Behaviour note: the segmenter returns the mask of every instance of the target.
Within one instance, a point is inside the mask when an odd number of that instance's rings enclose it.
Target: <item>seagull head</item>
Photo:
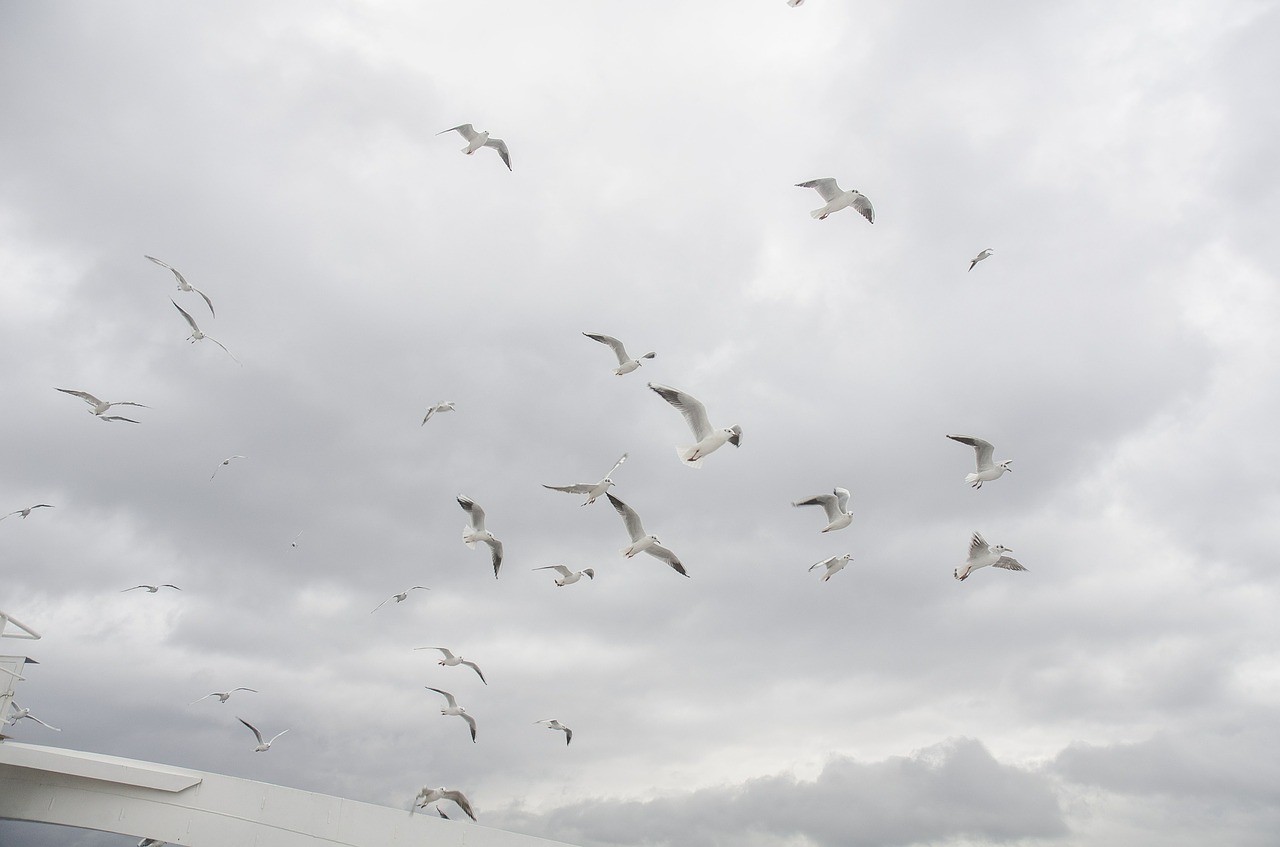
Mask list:
[[[1002,545],[996,545],[990,548],[992,553],[1001,554],[1009,552],[1013,552],[1013,550]]]
[[[1013,460],[1009,459],[1010,460],[1005,460],[999,463],[999,466],[1003,471],[1010,472],[1013,470],[1010,466]]]
[[[725,431],[732,433],[727,442],[736,447],[740,447],[740,443],[742,435],[742,430],[740,426],[735,424],[735,425]]]

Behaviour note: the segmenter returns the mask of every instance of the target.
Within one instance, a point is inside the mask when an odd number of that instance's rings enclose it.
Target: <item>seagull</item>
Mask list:
[[[804,0],[787,0],[787,4],[792,7],[797,7],[803,4]]]
[[[512,171],[508,148],[503,140],[495,138],[490,138],[488,131],[480,132],[475,131],[472,124],[467,123],[441,131],[437,135],[443,134],[452,131],[457,131],[468,143],[462,151],[469,156],[482,147],[490,147],[496,150],[510,171]]]
[[[449,649],[442,647],[421,647],[414,650],[431,649],[438,650],[443,654],[444,658],[438,661],[439,666],[454,666],[463,665],[472,668],[477,674],[483,683],[487,685],[487,681],[477,664],[462,657],[454,655]]]
[[[206,339],[212,341],[224,350],[235,361],[239,364],[242,364],[223,344],[216,339],[202,332],[192,317],[175,302],[171,300],[176,309],[180,312],[193,331],[189,337],[192,343]]]
[[[1014,551],[1001,545],[990,547],[980,533],[974,532],[970,544],[968,558],[963,568],[954,569],[954,577],[958,580],[963,581],[975,570],[983,567],[992,566],[1014,571],[1023,571],[1028,570],[1016,560],[1002,554]]]
[[[17,721],[23,719],[29,719],[45,727],[54,731],[61,731],[61,729],[48,724],[31,714],[30,709],[20,707],[16,702],[11,700],[11,703],[15,711],[5,719],[5,723],[12,725],[16,725]]]
[[[203,292],[190,285],[185,279],[180,272],[166,263],[154,257],[147,255],[145,258],[171,271],[176,279],[179,290],[186,292],[194,292],[200,295],[205,301],[210,310],[212,316],[216,317],[210,298]]]
[[[446,820],[450,820],[449,816],[442,811],[438,804],[434,808],[438,815],[440,817]]]
[[[573,731],[568,727],[562,724],[556,719],[548,719],[534,722],[537,724],[545,724],[548,729],[561,731],[565,733],[566,737],[566,746],[570,743],[573,736]]]
[[[610,475],[628,459],[628,454],[624,453],[604,477],[596,483],[583,483],[564,486],[557,486],[543,485],[543,487],[551,490],[574,494],[584,494],[588,497],[581,505],[589,505],[595,502],[598,497],[606,492],[608,488],[614,485]]]
[[[457,501],[470,518],[470,524],[463,527],[463,542],[469,548],[474,549],[476,542],[486,543],[490,546],[495,577],[496,580],[503,558],[503,545],[492,533],[485,528],[485,514],[482,508],[468,497],[459,494]]]
[[[402,592],[394,594],[390,597],[383,601],[373,610],[371,610],[371,614],[376,611],[388,602],[393,600],[397,603],[403,602],[411,591],[417,589],[430,590],[428,587],[416,585]]]
[[[119,593],[123,593],[134,590],[139,588],[146,589],[147,593],[156,594],[163,587],[169,587],[179,591],[181,590],[178,586],[171,584],[152,585],[146,584],[142,584],[123,590]]]
[[[697,440],[695,445],[684,447],[677,447],[677,453],[688,467],[701,467],[702,459],[727,442],[739,447],[743,429],[736,424],[728,428],[713,430],[709,422],[704,405],[692,396],[682,391],[650,382],[647,386],[681,412]]]
[[[532,570],[549,569],[555,569],[562,576],[555,578],[554,582],[558,587],[562,587],[576,583],[584,576],[593,581],[595,572],[593,568],[588,568],[578,571],[572,571],[564,565],[558,564],[535,568]]]
[[[291,548],[297,548],[298,544],[298,540],[303,533],[303,531],[299,531],[299,532],[291,542]]]
[[[253,732],[258,742],[257,746],[252,750],[255,752],[264,752],[268,751],[273,743],[281,736],[289,731],[289,729],[282,731],[274,736],[268,741],[264,741],[261,732],[256,728],[243,719],[237,716],[238,720]]]
[[[167,842],[164,842],[160,840],[151,838],[143,838],[138,843],[137,847],[166,847]]]
[[[243,459],[248,457],[237,454],[229,457],[220,462],[213,473],[210,478],[212,480],[216,475],[216,474],[221,467],[229,465],[232,460],[237,459]]]
[[[621,376],[633,371],[641,366],[641,359],[653,359],[657,355],[653,352],[648,352],[637,358],[630,357],[621,341],[608,335],[587,333],[582,334],[595,341],[608,345],[613,351],[617,358],[619,367],[614,370],[615,375]]]
[[[244,687],[237,687],[225,692],[212,692],[197,700],[190,703],[189,705],[193,705],[211,697],[215,697],[219,698],[219,702],[224,704],[235,691],[246,691],[258,693],[255,689]]]
[[[447,699],[447,706],[441,710],[442,716],[458,716],[463,718],[468,724],[470,728],[470,732],[473,743],[476,741],[477,726],[474,718],[466,712],[464,708],[458,706],[456,699],[451,693],[438,689],[426,686],[427,689],[441,694]]]
[[[812,217],[821,220],[827,218],[830,214],[850,206],[854,208],[871,223],[874,223],[874,210],[870,201],[855,189],[847,191],[841,190],[834,178],[822,178],[796,184],[796,187],[814,188],[826,202],[824,206],[811,212]]]
[[[984,439],[961,435],[947,435],[948,438],[973,447],[976,453],[977,469],[976,473],[967,474],[964,481],[976,489],[980,489],[984,482],[998,479],[1007,471],[1013,471],[1009,466],[1011,459],[993,463],[993,445]]]
[[[993,250],[990,247],[982,250],[979,254],[972,259],[968,270],[970,271],[981,261],[989,257],[993,254]]]
[[[822,576],[822,581],[827,581],[834,575],[845,567],[851,559],[851,553],[838,556],[833,556],[825,560],[816,563],[810,566],[809,571],[821,567],[827,568]]]
[[[410,810],[411,814],[416,807],[424,808],[431,803],[444,799],[451,800],[461,808],[472,820],[476,820],[471,804],[462,792],[442,787],[435,788],[423,787],[418,794]],[[441,817],[448,817],[441,813]]]
[[[90,413],[105,421],[123,421],[137,424],[138,421],[119,416],[105,416],[104,414],[110,407],[124,405],[145,408],[149,407],[139,403],[127,401],[103,401],[88,392],[67,389],[58,388],[54,389],[80,398],[91,406]]]
[[[836,487],[831,494],[822,494],[792,503],[796,507],[811,505],[821,505],[825,510],[830,524],[820,532],[827,532],[842,529],[850,525],[852,521],[852,516],[847,507],[850,493],[847,489]]]
[[[40,508],[53,508],[54,506],[47,504],[37,504],[12,512],[7,515],[0,517],[0,522],[10,516],[16,515],[20,515],[24,520],[31,514],[32,510]]]
[[[673,552],[661,545],[657,536],[646,535],[638,515],[630,506],[608,492],[607,497],[623,520],[633,543],[620,551],[628,558],[633,558],[637,553],[645,552],[665,562],[674,570],[682,576],[689,576],[683,565]]]
[[[455,410],[455,403],[452,401],[442,401],[428,408],[424,418],[420,426],[425,424],[433,414],[447,412]]]

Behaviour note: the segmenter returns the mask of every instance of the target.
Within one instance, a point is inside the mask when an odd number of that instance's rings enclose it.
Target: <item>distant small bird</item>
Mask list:
[[[606,492],[614,484],[611,478],[612,473],[618,469],[628,458],[628,454],[624,453],[611,469],[606,473],[602,479],[595,483],[585,483],[560,486],[543,485],[543,487],[551,490],[575,494],[584,494],[588,497],[581,505],[589,505],[595,502],[598,497]]]
[[[851,553],[838,556],[833,556],[825,560],[816,563],[810,566],[808,570],[811,571],[820,567],[825,567],[825,571],[820,580],[827,581],[846,566],[851,559]]]
[[[152,594],[158,593],[159,589],[163,587],[168,587],[177,590],[181,590],[178,586],[171,584],[152,585],[146,584],[142,584],[123,590],[119,593],[123,593],[141,588]]]
[[[10,715],[5,718],[5,723],[9,725],[16,725],[17,721],[24,719],[28,719],[49,729],[55,731],[61,731],[61,729],[48,724],[33,715],[30,709],[20,707],[16,701],[9,700],[14,710]]]
[[[595,341],[605,344],[611,348],[617,358],[619,367],[614,370],[615,375],[624,375],[632,372],[641,366],[641,359],[653,359],[657,354],[653,352],[648,352],[637,358],[631,358],[621,341],[611,336],[584,332],[583,335]]]
[[[650,382],[648,387],[681,412],[698,442],[691,446],[677,447],[677,454],[688,467],[701,467],[703,458],[727,443],[739,448],[743,430],[736,424],[728,428],[712,429],[704,405],[690,394],[671,387]]]
[[[562,724],[556,719],[548,719],[534,722],[537,724],[542,724],[546,725],[548,729],[561,731],[565,733],[566,739],[566,746],[570,743],[573,736],[573,730]]]
[[[198,294],[203,298],[211,312],[211,316],[216,317],[210,298],[203,292],[190,285],[185,279],[179,271],[170,265],[154,257],[148,255],[143,257],[171,271],[175,277],[179,290],[186,292],[194,292]]]
[[[299,531],[299,532],[291,542],[291,548],[297,548],[300,537],[303,533],[303,531]]]
[[[434,414],[447,412],[455,410],[455,403],[452,401],[442,401],[430,407],[427,411],[420,425],[424,425]]]
[[[855,189],[845,191],[840,188],[834,178],[822,178],[796,184],[796,187],[814,188],[826,202],[824,206],[811,212],[812,217],[821,220],[827,218],[830,214],[851,206],[870,222],[874,224],[874,210],[869,199]]]
[[[562,587],[576,583],[584,576],[593,581],[595,572],[593,568],[588,568],[578,571],[573,571],[564,565],[558,564],[535,568],[532,570],[549,569],[553,569],[562,575],[553,580],[558,587]]]
[[[375,612],[388,602],[394,600],[397,604],[403,602],[411,591],[417,589],[430,590],[428,587],[416,585],[401,592],[392,595],[388,598],[380,603],[375,609],[371,610],[371,613]]]
[[[787,0],[787,4],[792,7],[797,7],[803,5],[804,0]]]
[[[826,512],[829,523],[821,532],[828,532],[842,529],[850,525],[852,521],[852,516],[847,507],[850,493],[847,489],[836,487],[831,494],[820,494],[797,502],[793,502],[793,506],[798,507],[810,505],[821,505]]]
[[[123,421],[137,424],[138,421],[115,415],[109,416],[103,415],[110,407],[124,405],[145,408],[151,408],[140,403],[125,401],[115,401],[109,402],[101,400],[95,396],[83,391],[58,388],[54,389],[80,398],[90,405],[90,413],[105,421]]]
[[[1009,466],[1013,460],[1002,460],[996,463],[993,459],[994,448],[990,442],[980,438],[962,435],[946,435],[950,439],[975,448],[977,471],[966,476],[964,481],[976,489],[980,489],[984,482],[1000,478],[1007,471],[1013,471]]]
[[[632,542],[628,547],[622,549],[621,553],[629,559],[642,551],[667,563],[670,567],[682,576],[689,576],[683,565],[673,552],[662,546],[657,536],[646,534],[636,511],[610,493],[606,493],[607,497],[623,520]]]
[[[477,542],[485,543],[491,547],[491,555],[495,578],[497,578],[503,557],[503,545],[492,533],[485,528],[485,512],[481,507],[468,497],[459,494],[457,501],[470,518],[470,524],[463,527],[463,543],[469,548],[474,549]]]
[[[438,650],[443,654],[444,658],[438,661],[439,666],[456,666],[461,665],[469,667],[475,671],[483,683],[487,685],[487,681],[477,664],[460,656],[453,654],[449,649],[442,647],[419,647],[414,650]]]
[[[171,300],[171,302],[184,318],[192,330],[189,340],[193,343],[206,339],[212,341],[226,352],[235,361],[239,364],[242,364],[220,341],[202,332],[190,314],[183,309],[175,302]]]
[[[218,466],[216,466],[214,471],[210,478],[212,480],[220,468],[227,466],[235,459],[243,459],[248,457],[242,455],[233,455],[221,461]]]
[[[476,740],[477,726],[476,721],[464,708],[459,706],[454,696],[450,693],[439,689],[426,686],[425,688],[436,692],[443,695],[446,699],[447,703],[446,707],[441,709],[442,716],[457,716],[461,717],[466,721],[470,728],[471,739],[474,743]]]
[[[281,736],[289,731],[289,729],[282,731],[274,736],[268,741],[264,741],[262,733],[255,727],[243,719],[236,716],[238,720],[252,731],[258,743],[252,752],[265,752],[269,750],[274,742]]]
[[[512,170],[508,148],[503,139],[491,138],[488,131],[476,132],[472,124],[468,123],[440,131],[437,135],[453,131],[457,131],[468,143],[462,151],[469,156],[482,147],[489,147],[495,149],[510,171]]]
[[[151,838],[143,838],[138,843],[137,847],[166,847],[167,842],[164,842],[160,840]]]
[[[1002,545],[990,546],[979,532],[975,532],[971,539],[967,561],[962,568],[954,569],[954,576],[957,580],[964,581],[974,570],[988,566],[992,566],[1013,571],[1027,571],[1016,559],[1003,555],[1013,550]]]
[[[53,508],[54,506],[47,504],[37,504],[12,512],[4,516],[0,517],[0,522],[10,516],[16,515],[20,515],[24,520],[31,514],[32,510],[40,508]]]
[[[248,691],[254,693],[259,693],[255,689],[244,687],[237,687],[224,692],[212,692],[204,696],[195,701],[193,701],[188,705],[193,705],[211,697],[217,697],[220,703],[224,704],[231,696],[234,692],[241,691]]]
[[[418,794],[410,810],[411,815],[415,808],[423,808],[432,803],[443,799],[452,801],[457,805],[474,821],[476,817],[469,801],[462,792],[441,786],[437,788],[423,787]],[[441,811],[441,817],[448,819]]]
[[[994,251],[990,248],[984,249],[972,259],[968,271],[972,271],[976,264],[984,260],[992,255]]]

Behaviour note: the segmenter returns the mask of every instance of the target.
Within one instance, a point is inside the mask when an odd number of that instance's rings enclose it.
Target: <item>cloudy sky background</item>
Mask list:
[[[42,502],[57,506],[0,522],[0,606],[45,636],[6,647],[38,658],[18,699],[62,733],[21,722],[19,740],[177,764],[401,807],[425,784],[462,788],[486,825],[585,845],[1129,845],[1272,844],[1280,822],[1279,484],[1280,297],[1276,286],[1280,114],[1265,82],[1280,77],[1280,9],[1271,2],[1024,3],[664,2],[54,3],[0,4],[0,360],[5,363],[0,513]],[[615,490],[688,566],[687,581],[650,557],[621,558],[627,535],[614,511],[539,486],[595,480],[626,450]],[[673,451],[691,440],[680,415],[644,386],[649,379],[689,391],[745,437],[689,471]],[[481,503],[508,556],[496,581],[485,553],[461,546],[459,492]],[[815,222],[820,197],[793,184],[828,175],[872,198],[875,226],[848,211]],[[0,822],[0,844],[117,847],[135,839]],[[973,451],[942,436],[958,432],[989,438],[1015,471],[977,492],[963,485]],[[987,569],[954,581],[973,530],[1013,549],[1028,573]],[[839,485],[852,489],[853,526],[825,536],[821,512],[788,504]],[[97,422],[56,386],[144,404],[136,425]],[[658,357],[627,377],[583,331],[608,333]],[[465,158],[450,127],[466,121],[508,142],[513,173],[489,149]],[[480,723],[473,743],[425,685],[452,690]],[[463,668],[440,668],[424,645],[446,645],[481,664],[489,686]],[[144,255],[167,260],[214,300],[217,319]],[[171,296],[244,364],[207,342],[190,345]],[[544,564],[595,567],[598,579],[558,590]],[[235,715],[285,737],[261,756]],[[827,584],[808,565],[848,551],[855,560]],[[138,582],[176,582],[181,594],[119,593]],[[533,722],[553,716],[575,729],[572,746]],[[432,588],[369,614],[387,596],[416,583]],[[447,398],[458,410],[418,426],[428,404]],[[253,686],[224,705],[195,697],[232,686]],[[968,260],[986,246],[996,255],[967,274]]]

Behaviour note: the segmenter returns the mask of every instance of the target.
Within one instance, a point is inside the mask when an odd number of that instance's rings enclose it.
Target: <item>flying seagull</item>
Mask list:
[[[449,649],[442,647],[421,647],[414,650],[437,650],[441,652],[444,658],[438,661],[439,666],[456,666],[461,665],[469,667],[475,671],[483,683],[487,685],[487,681],[478,665],[472,661],[468,660],[461,656],[453,654]]]
[[[442,401],[430,407],[427,411],[420,426],[425,424],[434,414],[447,412],[455,410],[455,403],[452,401]]]
[[[224,692],[212,692],[202,697],[195,701],[193,701],[188,705],[193,705],[211,697],[217,697],[220,703],[224,704],[231,696],[235,691],[246,691],[258,693],[255,689],[244,687],[237,687]]]
[[[595,341],[608,345],[612,350],[617,358],[619,367],[614,370],[615,375],[624,375],[633,371],[641,366],[641,359],[653,359],[656,355],[652,350],[637,358],[631,358],[621,341],[611,336],[584,332],[583,335]]]
[[[61,731],[61,729],[48,724],[33,715],[29,708],[23,708],[18,705],[16,701],[10,701],[14,711],[5,719],[5,723],[15,726],[18,720],[27,719],[31,720],[53,731]]]
[[[7,515],[0,517],[0,522],[10,516],[16,515],[20,515],[24,520],[31,514],[32,510],[40,508],[53,508],[54,506],[47,504],[37,504],[12,512]]]
[[[603,494],[614,484],[610,475],[627,460],[628,454],[624,453],[611,469],[606,473],[602,479],[595,483],[584,483],[561,486],[542,485],[543,487],[551,490],[574,494],[584,494],[588,497],[581,505],[585,506],[594,503],[599,496]]]
[[[792,7],[797,7],[803,4],[804,0],[787,0],[787,4]]]
[[[1012,550],[1001,545],[989,546],[980,533],[976,532],[972,536],[967,560],[963,567],[954,570],[954,577],[958,580],[963,581],[975,570],[983,567],[992,566],[1014,571],[1023,571],[1028,570],[1015,559],[1004,555]]]
[[[167,842],[152,838],[143,838],[138,843],[137,847],[166,847]]]
[[[375,609],[371,610],[371,614],[376,611],[388,602],[394,600],[397,604],[403,602],[411,591],[417,589],[430,590],[428,587],[416,585],[401,592],[392,595],[388,598],[380,603]]]
[[[793,506],[798,507],[810,505],[821,505],[826,512],[829,523],[821,532],[827,532],[842,529],[850,525],[852,521],[852,516],[847,507],[850,493],[847,489],[836,487],[831,494],[820,494],[797,502],[793,502]]]
[[[137,424],[138,421],[115,415],[109,416],[103,415],[112,406],[132,406],[144,408],[151,408],[143,404],[127,401],[103,401],[88,392],[59,388],[54,389],[78,397],[90,405],[89,413],[105,421],[123,421]]]
[[[205,301],[210,311],[212,316],[216,317],[210,298],[203,292],[189,284],[178,270],[166,263],[154,257],[147,255],[145,258],[171,271],[176,279],[179,290],[186,292],[194,292],[200,295]]]
[[[171,300],[171,302],[184,318],[193,331],[189,337],[191,343],[206,339],[212,341],[224,350],[235,361],[239,364],[242,364],[220,341],[202,332],[192,317],[175,302]]]
[[[827,581],[846,566],[851,559],[851,553],[838,556],[833,556],[829,558],[811,565],[808,570],[811,571],[820,567],[825,567],[825,571],[821,578],[823,582]]]
[[[466,721],[470,728],[470,733],[473,744],[476,740],[477,725],[475,720],[464,708],[459,706],[455,698],[451,693],[438,689],[428,686],[424,687],[443,695],[446,699],[447,703],[446,707],[441,709],[442,716],[457,716],[461,717]]]
[[[274,736],[268,741],[264,741],[262,734],[258,729],[243,719],[237,716],[238,720],[252,731],[258,742],[257,746],[252,750],[255,752],[264,752],[268,751],[273,743],[281,736],[289,731],[289,729],[282,731]]]
[[[681,412],[697,440],[695,445],[676,448],[678,454],[688,467],[701,467],[702,459],[726,443],[739,447],[742,434],[742,428],[736,424],[731,427],[712,430],[704,405],[694,397],[680,390],[650,382],[648,387]]]
[[[989,442],[980,438],[962,435],[946,435],[953,440],[971,446],[975,449],[977,468],[976,472],[966,475],[965,482],[970,484],[974,489],[980,489],[984,482],[998,479],[1007,471],[1013,471],[1010,467],[1011,459],[993,462],[993,445]]]
[[[243,459],[248,457],[237,454],[229,457],[220,462],[218,466],[216,466],[214,471],[210,478],[212,480],[220,468],[229,465],[233,459]]]
[[[462,151],[469,156],[482,147],[490,147],[496,150],[510,171],[512,170],[507,144],[502,139],[490,138],[489,131],[476,132],[472,124],[468,123],[440,131],[437,135],[443,134],[452,131],[457,131],[468,143]]]
[[[152,594],[158,593],[159,589],[163,587],[168,587],[177,590],[181,590],[178,586],[171,584],[152,585],[146,584],[142,584],[123,590],[119,593],[123,593],[141,588]]]
[[[874,210],[869,199],[855,189],[847,191],[841,190],[834,178],[822,178],[796,184],[796,187],[814,188],[826,202],[824,206],[811,212],[811,217],[822,220],[833,213],[850,206],[854,208],[871,223],[874,223]]]
[[[299,531],[299,532],[291,542],[291,548],[297,548],[300,537],[303,533],[303,531]]]
[[[630,558],[641,552],[647,553],[665,562],[674,570],[682,576],[689,576],[683,565],[673,552],[662,546],[657,536],[646,534],[637,513],[628,505],[608,492],[607,497],[623,520],[632,542],[628,547],[622,549],[623,556]]]
[[[451,800],[463,810],[472,820],[476,820],[471,804],[462,792],[441,786],[437,788],[423,787],[418,794],[410,810],[411,815],[415,808],[424,808],[434,802],[444,799]],[[448,818],[441,813],[442,817]]]
[[[972,271],[976,264],[991,256],[994,251],[990,248],[984,249],[972,259],[968,270]]]
[[[578,582],[584,576],[593,581],[595,572],[593,568],[588,568],[578,571],[573,571],[564,565],[558,564],[535,568],[532,570],[549,569],[553,569],[562,575],[554,579],[555,584],[559,587],[563,587]]]
[[[470,518],[470,524],[463,527],[463,543],[469,548],[474,549],[477,542],[485,543],[490,546],[493,566],[496,580],[503,558],[503,545],[492,533],[485,528],[485,514],[483,509],[469,498],[459,494],[457,501]]]
[[[566,739],[566,746],[570,743],[573,736],[573,730],[562,724],[556,719],[547,719],[534,722],[537,724],[542,724],[546,725],[548,729],[561,731],[565,733]]]

